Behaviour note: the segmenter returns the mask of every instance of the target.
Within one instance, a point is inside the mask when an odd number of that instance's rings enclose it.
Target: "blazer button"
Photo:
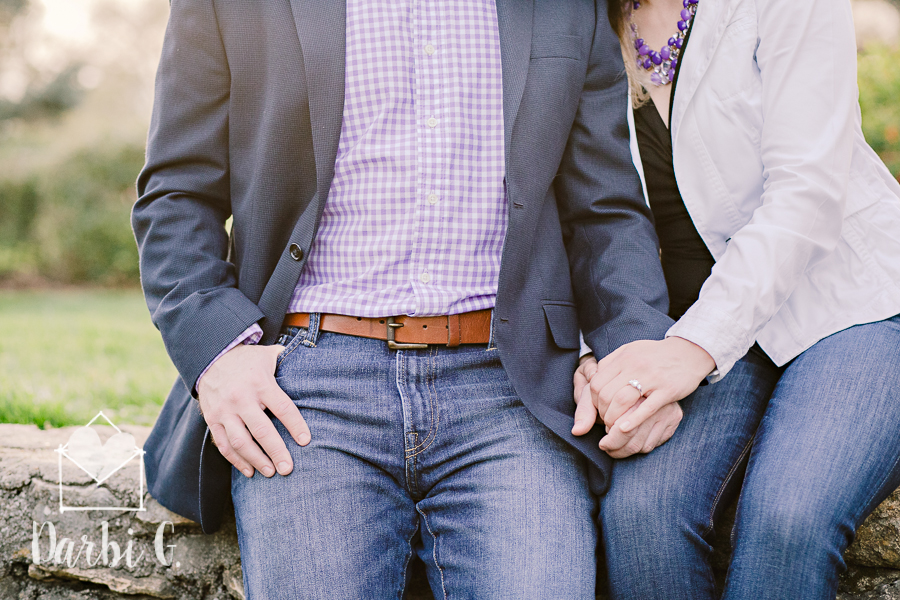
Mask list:
[[[304,251],[299,245],[295,243],[291,243],[289,247],[289,252],[291,257],[296,261],[301,261],[304,256]]]

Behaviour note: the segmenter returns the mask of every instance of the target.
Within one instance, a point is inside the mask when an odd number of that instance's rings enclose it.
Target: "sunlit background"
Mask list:
[[[36,423],[42,427],[86,423],[101,407],[118,422],[151,425],[175,376],[140,294],[136,250],[129,224],[129,210],[135,199],[134,182],[141,165],[152,100],[153,79],[168,14],[167,0],[0,0],[0,422]],[[900,0],[855,0],[854,7],[860,50],[860,87],[866,137],[897,175],[900,169]]]

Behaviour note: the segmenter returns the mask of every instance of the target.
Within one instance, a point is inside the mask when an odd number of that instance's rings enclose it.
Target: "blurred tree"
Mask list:
[[[30,69],[29,78],[25,92],[21,97],[14,99],[0,97],[0,122],[11,119],[20,119],[31,120],[58,115],[78,104],[82,96],[82,91],[77,82],[77,74],[81,65],[72,62],[59,72],[49,78]],[[10,35],[10,31],[16,18],[25,15],[31,0],[0,0],[0,71],[10,62],[27,63],[23,58],[26,50],[23,45],[16,42],[16,36]]]
[[[22,11],[27,4],[29,0],[0,0],[0,23],[9,23],[13,16]]]
[[[55,116],[77,105],[83,95],[82,91],[77,82],[77,75],[81,66],[77,64],[71,64],[46,84],[34,84],[30,85],[24,97],[17,101],[0,98],[0,121],[17,118],[29,120]]]

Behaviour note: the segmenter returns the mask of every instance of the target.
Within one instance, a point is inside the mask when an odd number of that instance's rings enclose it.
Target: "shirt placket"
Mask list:
[[[442,157],[448,133],[446,126],[441,93],[441,79],[442,61],[440,47],[441,2],[416,2],[414,10],[415,18],[414,41],[412,51],[414,63],[416,84],[415,107],[417,119],[416,184],[415,213],[415,231],[409,273],[416,302],[416,314],[436,314],[444,311],[440,297],[435,291],[441,283],[437,277],[442,273],[435,262],[433,247],[440,243],[439,235],[435,235],[440,219]]]

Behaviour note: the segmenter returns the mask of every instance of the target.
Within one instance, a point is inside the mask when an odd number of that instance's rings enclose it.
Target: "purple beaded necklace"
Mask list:
[[[680,19],[677,24],[678,32],[668,40],[668,44],[658,52],[652,50],[638,34],[638,30],[633,18],[633,12],[640,8],[640,2],[636,0],[633,4],[633,9],[629,17],[632,38],[637,55],[637,61],[638,67],[651,72],[650,80],[654,85],[662,86],[671,82],[674,78],[680,54],[688,31],[697,9],[699,0],[683,0],[684,9],[680,12]]]

